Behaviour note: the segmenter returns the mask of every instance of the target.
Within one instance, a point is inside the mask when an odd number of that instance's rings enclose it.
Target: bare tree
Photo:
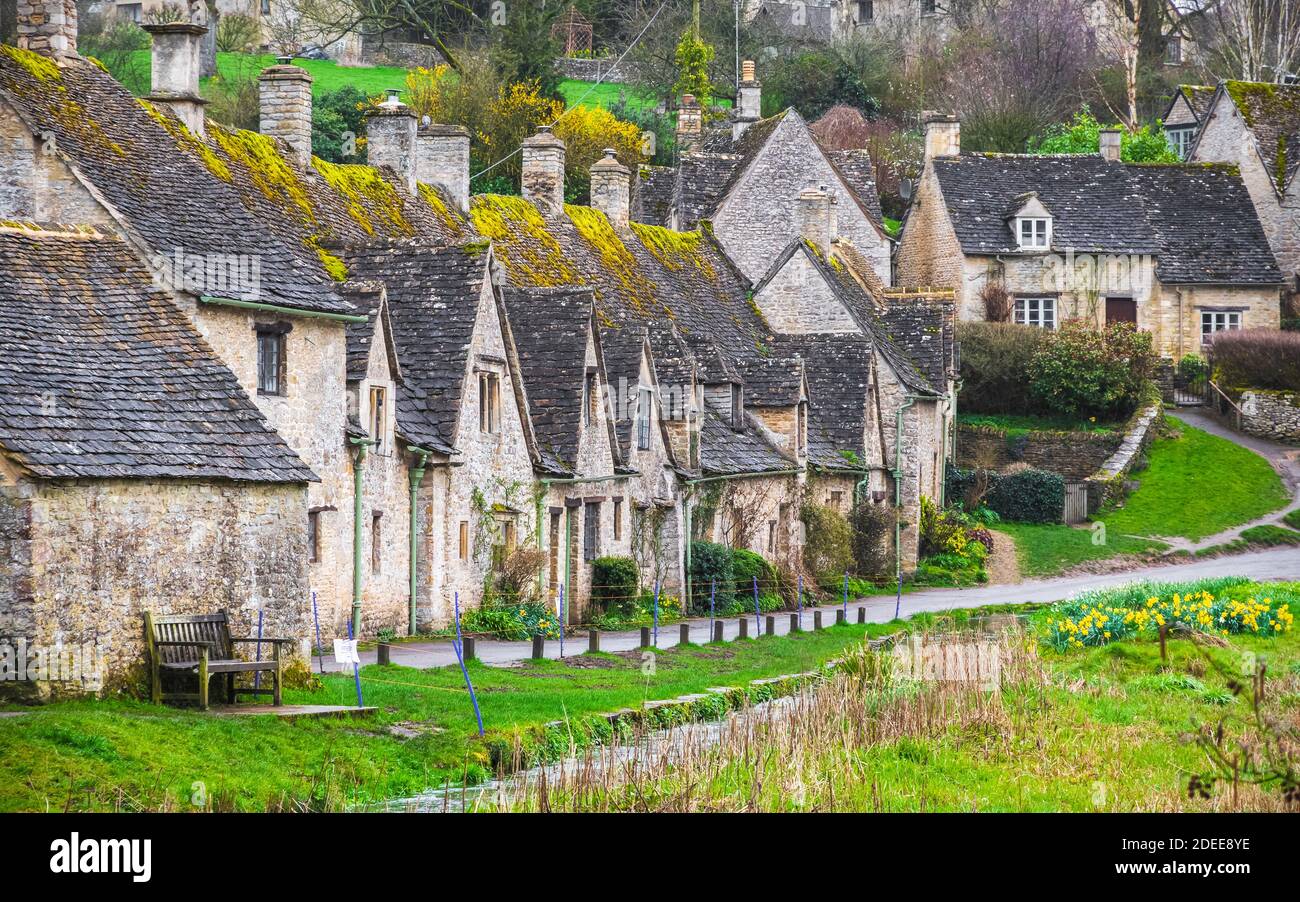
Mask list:
[[[1300,5],[1294,0],[1221,0],[1205,13],[1208,44],[1202,56],[1202,67],[1213,80],[1232,78],[1248,81],[1281,83],[1300,74]]]

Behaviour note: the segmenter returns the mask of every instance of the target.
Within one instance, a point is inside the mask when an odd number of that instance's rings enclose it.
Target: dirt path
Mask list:
[[[994,549],[987,562],[986,568],[988,572],[990,585],[1006,585],[1017,584],[1022,581],[1015,542],[1009,535],[996,530],[991,530],[994,542]]]

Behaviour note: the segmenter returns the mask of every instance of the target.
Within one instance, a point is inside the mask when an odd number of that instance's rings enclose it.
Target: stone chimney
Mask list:
[[[470,136],[468,130],[460,126],[432,124],[418,129],[416,143],[416,178],[418,182],[439,187],[445,191],[462,212],[469,212],[469,192]]]
[[[522,145],[522,168],[521,187],[523,197],[544,210],[559,212],[563,209],[564,200],[566,147],[563,142],[552,134],[550,126],[541,126],[536,133],[525,140]]]
[[[75,56],[77,52],[76,40],[78,27],[75,0],[16,0],[16,23],[17,47],[54,58]]]
[[[259,99],[259,129],[262,134],[283,139],[291,147],[293,163],[300,169],[306,169],[311,161],[312,110],[311,77],[305,70],[292,64],[292,57],[280,57],[276,65],[264,69],[258,79]]]
[[[753,61],[747,60],[742,63],[742,76],[738,89],[736,116],[733,122],[733,140],[738,140],[749,126],[761,118],[761,83],[755,78],[755,66]]]
[[[956,116],[931,112],[927,112],[922,114],[925,127],[925,140],[924,157],[926,161],[938,156],[960,156],[960,121]]]
[[[206,103],[199,93],[202,36],[207,32],[206,26],[188,22],[177,22],[164,24],[145,24],[140,26],[152,36],[152,80],[151,93],[146,99],[171,110],[192,133],[202,136],[205,132],[203,109]]]
[[[631,170],[619,163],[614,148],[605,148],[605,156],[591,167],[590,180],[591,206],[605,213],[615,228],[626,228],[629,224]]]
[[[416,193],[417,137],[418,122],[411,109],[400,101],[398,90],[390,89],[386,100],[367,113],[366,119],[368,158],[369,164],[376,167],[387,166],[393,170],[401,184],[412,194]]]
[[[830,246],[836,237],[837,227],[837,200],[834,194],[824,186],[804,190],[799,196],[798,211],[801,236],[824,256],[829,254]]]
[[[1099,148],[1100,155],[1108,162],[1120,162],[1122,149],[1122,129],[1102,129],[1100,133]]]
[[[679,154],[693,152],[698,149],[702,133],[703,124],[702,109],[692,94],[686,94],[682,97],[676,130],[677,149]]]

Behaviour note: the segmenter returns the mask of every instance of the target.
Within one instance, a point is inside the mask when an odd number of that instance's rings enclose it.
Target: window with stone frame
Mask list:
[[[777,521],[773,520],[768,520],[767,550],[770,555],[776,552]]]
[[[513,553],[517,544],[517,529],[514,516],[498,519],[496,526],[496,537],[498,541],[492,547],[491,556],[494,569],[499,570],[503,569],[509,556]]]
[[[1057,325],[1057,312],[1056,307],[1057,299],[1053,297],[1019,297],[1015,299],[1014,318],[1015,323],[1047,329],[1055,329]]]
[[[470,546],[469,535],[469,525],[468,521],[460,521],[458,532],[458,556],[461,561],[467,561],[469,557]]]
[[[387,424],[386,393],[384,388],[379,386],[371,386],[369,392],[369,429],[375,452],[381,452],[385,449]]]
[[[637,422],[637,447],[641,450],[646,450],[650,448],[651,430],[651,420],[653,409],[653,394],[651,390],[643,387],[639,390],[638,397]]]
[[[256,329],[258,394],[277,396],[285,394],[286,341],[286,329],[277,325],[259,325]]]
[[[1022,217],[1017,219],[1017,230],[1018,244],[1021,249],[1044,250],[1050,248],[1051,236],[1051,219],[1039,217]]]
[[[613,537],[615,541],[621,541],[623,532],[622,527],[622,514],[623,502],[621,498],[617,498],[612,500],[613,528]]]
[[[1202,310],[1200,313],[1202,341],[1206,341],[1216,333],[1222,331],[1233,331],[1241,329],[1242,319],[1242,310]]]
[[[857,22],[860,24],[871,22],[874,18],[874,4],[873,0],[857,0]]]
[[[807,402],[800,401],[797,406],[796,429],[796,451],[799,456],[806,454],[807,444],[807,419],[808,407]]]
[[[371,523],[372,554],[371,569],[373,574],[378,575],[382,572],[382,542],[381,527],[383,512],[376,511],[372,512]]]
[[[1165,50],[1164,61],[1166,65],[1181,65],[1183,61],[1183,46],[1181,36],[1174,34],[1168,36],[1166,43]]]
[[[1193,126],[1173,128],[1166,128],[1166,141],[1171,151],[1178,156],[1180,160],[1187,160],[1191,150],[1195,132]]]
[[[490,371],[480,371],[478,379],[480,426],[480,431],[487,434],[497,434],[500,430],[500,374]]]
[[[601,502],[584,502],[583,540],[583,560],[589,562],[599,557],[600,522]]]
[[[828,504],[832,509],[841,510],[843,505],[843,491],[838,490],[830,492]]]
[[[308,561],[314,563],[320,561],[320,511],[314,510],[308,512],[308,529],[307,533],[308,553]]]
[[[937,14],[937,0],[921,0],[920,5],[922,15],[933,15]]]
[[[584,390],[584,423],[589,426],[594,422],[597,416],[597,406],[599,402],[599,396],[597,372],[593,369],[589,369],[585,375]]]

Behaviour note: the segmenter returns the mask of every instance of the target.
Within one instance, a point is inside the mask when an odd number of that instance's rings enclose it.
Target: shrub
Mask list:
[[[979,481],[985,481],[988,487],[982,503],[1000,518],[1014,522],[1039,523],[1053,523],[1061,521],[1064,503],[1064,479],[1061,475],[1025,467],[1013,473],[998,473],[987,470],[961,469],[950,467],[947,474],[946,493],[949,498],[964,498]]]
[[[760,555],[746,549],[732,549],[732,563],[735,591],[735,595],[748,597],[752,596],[753,582],[756,578],[761,592],[774,591],[778,580],[775,568]]]
[[[696,541],[691,543],[691,577],[694,589],[692,613],[708,612],[711,585],[716,584],[716,603],[719,611],[734,599],[734,575],[732,550],[727,546],[710,542]]]
[[[856,504],[851,514],[851,537],[854,571],[860,578],[877,579],[886,577],[892,570],[893,533],[895,522],[894,510],[885,504],[876,504],[863,500]]]
[[[852,529],[847,518],[833,508],[815,504],[803,504],[801,511],[801,518],[806,528],[806,538],[804,548],[804,563],[820,585],[839,585],[844,574],[852,570],[854,563]]]
[[[1029,413],[1033,411],[1033,400],[1030,395],[1026,378],[1030,362],[1046,337],[1043,330],[1028,326],[1005,323],[960,322],[956,328],[961,350],[961,378],[963,383],[958,408],[970,412],[1007,413]]]
[[[1212,338],[1210,354],[1217,380],[1226,385],[1239,388],[1247,387],[1293,391],[1300,391],[1300,333],[1268,329],[1251,329],[1219,332]]]
[[[1071,415],[1119,418],[1135,409],[1154,370],[1156,360],[1149,333],[1137,331],[1130,323],[1116,323],[1099,332],[1078,321],[1067,321],[1060,329],[1049,331],[1030,359],[1028,368],[1021,378],[1027,376],[1032,400],[1041,411]]]
[[[1099,149],[1101,124],[1086,107],[1077,113],[1071,123],[1052,126],[1039,139],[1029,141],[1029,152],[1035,154],[1097,154]],[[1121,137],[1121,159],[1125,162],[1177,163],[1180,159],[1170,149],[1164,136],[1146,124],[1136,131],[1123,130]]]
[[[1274,602],[1271,598],[1227,592],[1217,595],[1203,590],[1193,593],[1152,596],[1142,601],[1097,604],[1082,598],[1060,603],[1051,609],[1047,623],[1047,641],[1059,650],[1102,645],[1141,635],[1156,635],[1162,626],[1178,624],[1192,631],[1222,635],[1245,633],[1265,637],[1273,637],[1292,630],[1294,619],[1289,603]]]
[[[640,577],[639,569],[635,561],[629,557],[606,556],[593,560],[591,599],[602,613],[618,613],[625,614],[633,610],[638,602]]]

